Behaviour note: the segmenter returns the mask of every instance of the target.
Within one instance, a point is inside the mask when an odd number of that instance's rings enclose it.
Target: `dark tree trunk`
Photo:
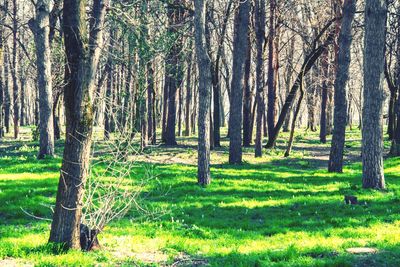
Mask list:
[[[251,59],[251,47],[252,46],[248,45],[247,52],[247,57],[245,66],[244,83],[244,98],[243,103],[244,101],[243,108],[243,146],[246,147],[250,147],[251,143],[251,101],[252,99],[250,81]],[[250,34],[248,37],[248,42],[250,45]]]
[[[212,73],[213,95],[213,104],[214,112],[213,121],[214,125],[213,130],[214,147],[220,147],[220,136],[221,118],[223,114],[221,116],[221,105],[222,99],[221,95],[220,74],[220,68],[221,58],[223,51],[224,44],[228,23],[232,8],[233,4],[233,0],[230,0],[227,7],[224,18],[221,31],[216,58],[214,66]]]
[[[248,42],[249,23],[250,21],[250,1],[245,1],[240,3],[235,19],[233,46],[233,63],[231,87],[230,106],[229,129],[230,144],[229,151],[229,164],[242,164],[242,117],[243,95],[243,84],[247,54]]]
[[[348,103],[346,86],[349,78],[349,69],[351,58],[352,28],[352,24],[356,10],[356,0],[345,0],[343,8],[343,15],[341,31],[339,37],[339,46],[338,63],[335,82],[334,101],[335,105],[334,112],[334,123],[333,134],[330,153],[329,163],[328,172],[343,172],[343,155],[345,142],[345,138],[347,119],[347,105]]]
[[[64,0],[63,19],[64,40],[67,62],[65,78],[66,84],[64,92],[66,123],[66,138],[61,171],[57,194],[56,205],[53,217],[49,242],[62,243],[67,248],[80,249],[80,228],[82,213],[82,197],[84,193],[84,187],[89,171],[93,124],[93,108],[92,97],[94,93],[95,77],[100,54],[100,48],[97,44],[101,42],[105,16],[108,1],[94,0],[92,14],[90,21],[90,34],[87,33],[86,11],[85,0]]]
[[[327,134],[327,110],[328,94],[328,90],[329,60],[329,52],[327,49],[323,54],[321,59],[322,77],[322,83],[321,90],[322,88],[321,99],[321,104],[320,125],[320,142],[325,144],[327,142],[326,138]]]
[[[209,139],[210,135],[209,131],[210,127],[210,106],[212,83],[212,79],[210,70],[211,68],[211,61],[207,53],[206,34],[206,0],[198,0],[194,2],[195,8],[195,17],[194,21],[195,29],[195,42],[196,46],[197,62],[199,73],[199,115],[198,126],[199,130],[198,145],[198,183],[203,186],[210,184],[211,180],[210,169],[210,141]]]
[[[386,32],[387,7],[385,0],[366,0],[365,13],[364,70],[364,97],[363,114],[362,145],[363,171],[363,188],[370,188],[381,189],[385,188],[385,183],[383,165],[383,112],[382,107],[384,98],[384,94],[382,80],[384,69],[385,46]]]
[[[289,157],[292,149],[294,137],[295,127],[296,129],[296,123],[301,107],[302,101],[304,97],[303,81],[300,84],[299,90],[300,88],[300,95],[298,101],[298,102],[295,108],[294,115],[291,125],[291,129],[289,139],[287,148],[285,152],[285,157]]]
[[[183,66],[180,53],[181,54],[183,43],[182,36],[179,36],[167,56],[166,62],[167,66],[166,70],[168,74],[169,79],[168,102],[167,122],[166,126],[165,135],[165,143],[168,145],[176,145],[176,104],[177,90],[181,87],[183,78]],[[170,26],[168,30],[171,34],[176,34],[179,29],[178,29],[177,25],[181,25],[185,17],[185,10],[182,8],[181,3],[182,0],[174,0],[174,7],[170,7],[168,11],[168,17]]]
[[[278,56],[277,38],[276,27],[276,21],[277,5],[276,0],[270,0],[270,7],[269,34],[268,45],[269,49],[268,56],[268,92],[267,115],[268,137],[270,138],[274,136],[274,133],[277,115],[277,88]],[[275,141],[271,144],[274,146]]]
[[[29,21],[29,25],[33,33],[36,46],[37,78],[37,83],[39,91],[39,113],[40,119],[39,123],[40,135],[40,145],[38,158],[42,159],[46,156],[54,156],[54,130],[52,88],[51,65],[51,50],[49,36],[50,38],[50,29],[49,25],[50,21],[50,10],[49,2],[44,0],[39,0],[36,4],[36,18]]]
[[[148,135],[148,139],[149,143],[154,144],[156,142],[154,134],[155,125],[153,124],[155,115],[154,112],[154,102],[155,94],[154,75],[153,64],[154,63],[150,62],[147,65],[147,108],[148,114],[147,112],[148,117],[147,120],[148,128],[147,126]]]
[[[188,55],[187,69],[186,88],[186,92],[185,111],[185,130],[184,135],[186,136],[190,136],[190,131],[191,121],[190,116],[191,118],[191,106],[192,96],[191,77],[192,62],[193,58],[191,54],[189,57]]]

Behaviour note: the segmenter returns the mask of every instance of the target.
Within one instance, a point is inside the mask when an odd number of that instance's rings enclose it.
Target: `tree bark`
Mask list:
[[[365,13],[365,28],[364,51],[364,95],[363,118],[362,141],[363,180],[363,188],[385,189],[385,183],[383,165],[383,112],[382,108],[384,99],[383,82],[385,48],[386,30],[387,8],[385,0],[366,0]]]
[[[328,95],[329,63],[329,51],[327,50],[323,53],[321,61],[322,73],[322,85],[321,104],[320,125],[320,142],[324,144],[328,141],[326,140],[327,132],[327,109]]]
[[[233,63],[231,87],[230,107],[229,128],[230,145],[229,150],[229,164],[242,164],[242,117],[243,95],[243,82],[245,69],[245,65],[247,56],[248,38],[242,38],[248,36],[250,11],[250,1],[245,1],[240,3],[237,14],[235,18],[233,49]]]
[[[18,32],[18,24],[17,11],[18,9],[17,0],[13,0],[12,23],[13,21],[12,34],[13,38],[12,39],[12,64],[11,73],[13,84],[13,113],[14,133],[14,137],[16,140],[19,136],[20,116],[20,102],[19,91],[17,71],[18,69],[18,48],[17,44]]]
[[[345,0],[343,8],[343,14],[342,25],[339,37],[339,45],[338,62],[334,90],[334,125],[331,146],[328,170],[330,172],[343,172],[343,158],[347,119],[347,107],[348,103],[346,86],[349,78],[349,69],[351,58],[352,28],[352,22],[353,22],[356,10],[356,0]]]
[[[181,58],[181,53],[183,44],[182,41],[182,36],[179,35],[175,41],[173,46],[168,54],[166,61],[169,82],[168,99],[168,104],[167,121],[165,133],[165,143],[168,145],[176,145],[176,104],[177,90],[181,87],[183,78],[183,66]],[[169,27],[168,31],[173,35],[178,33],[178,29],[177,25],[182,25],[185,15],[185,10],[182,8],[181,3],[182,0],[174,0],[174,7],[170,7],[168,11]]]
[[[36,4],[36,18],[29,21],[29,25],[33,33],[36,46],[37,77],[37,81],[39,92],[39,117],[40,145],[38,158],[42,159],[46,156],[54,156],[54,136],[53,101],[52,88],[51,65],[50,29],[50,0],[38,0]]]
[[[4,115],[3,111],[4,105],[4,91],[6,90],[5,85],[4,78],[4,67],[5,63],[4,56],[4,27],[3,25],[5,21],[5,7],[1,8],[0,9],[0,139],[4,137]]]
[[[210,184],[211,180],[210,169],[210,132],[209,134],[210,126],[210,105],[212,85],[212,79],[210,70],[211,68],[211,61],[208,55],[206,40],[206,8],[207,0],[198,0],[194,2],[195,8],[195,16],[194,20],[195,30],[195,39],[197,59],[199,74],[199,114],[198,127],[199,131],[198,144],[198,183],[204,186]]]
[[[251,47],[252,46],[248,45],[247,52],[247,57],[245,66],[244,83],[244,88],[243,121],[243,146],[246,147],[250,147],[251,143],[251,105],[252,99],[250,81],[251,59]],[[250,45],[250,35],[246,38],[248,38],[248,42]]]
[[[274,133],[277,115],[277,108],[278,110],[277,101],[277,85],[278,63],[278,49],[277,45],[278,43],[276,27],[276,22],[277,4],[276,0],[270,0],[270,7],[269,34],[268,45],[269,49],[268,56],[268,89],[267,118],[268,134],[269,138],[274,136]],[[275,140],[273,144],[274,146]]]
[[[86,0],[64,0],[63,24],[65,49],[67,58],[67,63],[65,75],[66,86],[64,92],[66,123],[66,138],[61,171],[57,194],[55,211],[53,217],[49,242],[62,243],[67,248],[80,249],[80,226],[82,214],[82,198],[87,177],[89,173],[90,149],[92,141],[93,121],[93,105],[92,98],[94,93],[95,77],[100,54],[100,45],[102,38],[106,8],[108,0],[94,0],[92,14],[90,21],[90,34],[87,33],[86,12]]]

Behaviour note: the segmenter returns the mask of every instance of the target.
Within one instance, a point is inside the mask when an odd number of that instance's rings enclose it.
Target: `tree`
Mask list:
[[[5,19],[6,14],[4,8],[0,8],[0,139],[4,137],[4,120],[3,111],[4,99],[5,83],[3,79],[4,75],[4,67],[5,63],[4,56],[4,26],[3,26]]]
[[[84,186],[88,175],[93,126],[93,106],[92,97],[94,92],[95,76],[100,54],[100,46],[102,39],[106,8],[108,4],[108,0],[94,0],[90,22],[89,33],[86,21],[86,0],[64,0],[63,17],[63,25],[65,49],[67,60],[65,79],[66,84],[64,94],[66,125],[66,138],[60,177],[57,194],[55,211],[54,212],[49,241],[64,244],[66,248],[80,249],[80,227],[82,212],[82,199],[84,192]]]
[[[36,4],[36,18],[29,21],[29,25],[33,33],[36,46],[37,79],[37,81],[39,92],[39,114],[40,118],[39,122],[40,140],[40,145],[38,157],[40,160],[46,156],[54,156],[54,141],[53,110],[51,64],[50,30],[50,0],[38,0]]]
[[[383,109],[382,109],[384,97],[383,82],[385,47],[386,30],[387,8],[385,0],[366,0],[365,13],[365,28],[364,51],[364,96],[363,117],[362,140],[363,183],[363,188],[385,189],[385,185],[383,165]]]
[[[19,89],[17,72],[18,68],[18,48],[17,44],[18,40],[18,22],[17,13],[18,9],[17,0],[13,0],[12,20],[13,24],[12,29],[12,58],[11,60],[12,64],[11,73],[13,84],[13,109],[14,137],[16,139],[19,137],[20,115]]]
[[[349,67],[351,59],[352,28],[352,24],[356,10],[356,0],[345,0],[343,8],[343,14],[342,25],[339,37],[339,47],[336,77],[334,88],[334,125],[329,162],[329,166],[328,168],[329,172],[342,172],[343,166],[343,153],[345,141],[345,136],[347,121],[347,106],[348,104],[346,87],[349,76]]]
[[[270,137],[274,136],[274,133],[277,116],[278,109],[277,104],[277,90],[278,68],[278,57],[279,53],[277,27],[276,28],[277,4],[277,0],[270,0],[270,11],[268,47],[269,47],[268,58],[268,93],[267,114],[268,136]]]
[[[198,144],[198,183],[201,185],[207,185],[211,183],[210,170],[210,112],[210,105],[212,85],[212,79],[210,70],[211,66],[211,61],[207,53],[206,34],[206,8],[207,0],[199,0],[195,2],[195,18],[194,22],[195,30],[195,42],[197,58],[197,62],[199,73],[199,114],[198,127],[199,131]]]
[[[263,115],[265,110],[264,99],[264,88],[265,84],[264,75],[264,66],[263,51],[265,36],[265,25],[266,19],[265,0],[255,0],[255,20],[256,42],[257,51],[256,58],[256,103],[257,107],[256,116],[256,129],[255,152],[255,157],[262,157],[262,125]]]
[[[166,58],[166,69],[167,75],[165,83],[168,84],[168,101],[163,105],[168,105],[167,112],[165,134],[164,138],[167,145],[176,145],[176,97],[178,89],[181,87],[184,74],[183,71],[183,63],[181,57],[181,53],[183,45],[183,37],[180,31],[187,13],[184,9],[182,0],[173,0],[173,6],[168,7],[169,32],[175,39],[172,47]]]
[[[230,144],[229,151],[229,164],[242,164],[242,118],[243,96],[243,87],[246,58],[247,58],[248,36],[250,16],[250,1],[245,1],[240,3],[235,19],[233,46],[233,63],[231,87],[230,106],[229,129]]]

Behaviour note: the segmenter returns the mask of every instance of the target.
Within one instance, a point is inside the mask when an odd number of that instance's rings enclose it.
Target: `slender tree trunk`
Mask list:
[[[93,125],[93,105],[92,100],[95,84],[95,75],[100,55],[100,49],[106,9],[109,1],[94,0],[92,14],[90,21],[90,33],[88,34],[86,18],[86,2],[82,0],[64,0],[63,18],[64,41],[67,60],[66,73],[65,78],[66,84],[64,95],[66,118],[66,138],[60,177],[57,194],[55,211],[54,212],[49,242],[62,243],[66,248],[80,249],[80,226],[82,214],[82,198],[87,177],[89,173]]]
[[[277,79],[278,51],[278,47],[276,47],[276,41],[277,37],[276,30],[276,21],[277,5],[276,0],[270,0],[270,7],[269,34],[268,45],[269,49],[268,56],[268,103],[267,116],[268,136],[270,137],[274,136],[274,130],[276,122],[277,114]]]
[[[40,119],[39,123],[40,135],[40,145],[38,158],[42,159],[46,156],[54,156],[54,134],[53,105],[51,67],[51,50],[49,36],[50,38],[50,1],[46,0],[38,0],[36,4],[36,18],[29,21],[29,25],[34,34],[36,49],[37,75],[37,83],[39,91],[39,113]]]
[[[292,121],[291,128],[288,145],[284,155],[285,157],[289,157],[292,149],[294,137],[295,127],[296,129],[296,123],[301,107],[302,101],[304,97],[303,82],[301,82],[300,85],[300,94],[297,105],[294,112],[294,116]]]
[[[251,143],[251,101],[252,99],[250,81],[251,59],[251,47],[252,46],[248,45],[247,52],[247,57],[245,66],[244,83],[244,88],[243,121],[243,146],[246,147],[250,147]],[[248,42],[250,45],[250,34],[248,37]]]
[[[4,115],[3,111],[4,107],[4,91],[6,90],[5,85],[4,78],[5,80],[4,73],[4,67],[5,63],[4,56],[4,27],[3,25],[5,21],[5,8],[4,6],[2,10],[0,7],[0,139],[4,137]]]
[[[178,136],[181,137],[182,135],[182,126],[183,102],[183,84],[181,84],[181,86],[179,88],[179,92],[178,97],[179,101],[178,110]]]
[[[191,77],[192,62],[193,58],[191,54],[189,57],[188,55],[187,70],[186,87],[185,116],[185,130],[184,135],[186,136],[190,136],[190,132],[191,120],[190,121],[191,113],[191,106],[192,96]]]
[[[198,126],[199,130],[198,145],[198,183],[203,186],[210,184],[211,180],[210,169],[210,142],[209,138],[210,120],[209,122],[210,114],[210,106],[212,83],[212,79],[210,70],[211,68],[211,61],[207,53],[206,34],[206,8],[207,0],[198,0],[194,2],[195,8],[195,17],[194,21],[195,29],[195,42],[196,46],[197,62],[199,73],[199,115]]]
[[[322,56],[321,62],[322,72],[322,85],[321,104],[320,125],[320,142],[325,144],[327,142],[326,138],[327,132],[327,111],[328,93],[328,89],[329,61],[328,63],[329,57],[329,52],[327,49]]]
[[[11,72],[13,83],[13,113],[14,119],[13,117],[14,127],[14,137],[16,140],[19,136],[20,116],[20,99],[19,94],[18,77],[17,73],[18,67],[18,48],[17,44],[18,36],[18,23],[17,12],[18,8],[17,4],[17,0],[13,0],[12,23],[13,21],[12,37],[13,35],[12,42],[12,67]]]
[[[385,188],[385,183],[383,165],[383,112],[382,107],[384,98],[383,83],[386,30],[387,8],[385,0],[366,0],[365,13],[364,65],[364,96],[362,140],[363,176],[363,188],[370,188],[381,189]]]
[[[10,66],[9,57],[9,53],[5,53],[4,58],[4,109],[4,124],[6,133],[10,133],[10,120],[11,104],[11,100],[9,84],[9,72]],[[8,43],[5,43],[4,48],[6,48],[7,44]]]
[[[153,107],[155,95],[154,80],[154,73],[153,64],[154,63],[150,62],[147,65],[147,108],[148,114],[147,112],[148,117],[147,120],[148,128],[147,126],[149,144],[150,143],[155,145],[155,140],[154,131],[155,125],[153,124],[154,120],[153,117],[155,116],[154,111],[154,107]]]
[[[169,67],[166,61],[165,72],[164,84],[163,93],[163,103],[162,125],[162,142],[166,143],[166,129],[167,125],[168,109],[168,99],[170,84],[170,80],[168,72],[168,70]]]
[[[231,89],[230,106],[229,129],[230,144],[229,151],[229,164],[242,164],[242,117],[243,95],[243,82],[246,62],[248,42],[248,38],[242,38],[248,36],[250,17],[250,1],[245,1],[240,3],[235,19],[233,47],[233,63]]]
[[[328,172],[343,172],[343,156],[344,150],[347,119],[347,107],[348,103],[346,86],[349,78],[349,69],[351,58],[352,28],[352,22],[353,22],[356,10],[356,0],[345,0],[343,8],[343,15],[341,31],[339,37],[339,46],[338,63],[335,82],[335,97],[334,101],[335,105],[334,112],[334,126],[330,154],[329,163]]]

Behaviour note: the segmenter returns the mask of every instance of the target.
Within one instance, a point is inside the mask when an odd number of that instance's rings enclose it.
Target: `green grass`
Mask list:
[[[102,250],[88,253],[73,251],[64,253],[47,244],[50,226],[48,221],[34,219],[26,215],[21,208],[39,217],[52,218],[49,206],[54,204],[62,151],[62,143],[57,144],[57,158],[36,161],[37,144],[27,141],[9,141],[0,143],[0,260],[11,258],[41,266],[156,266],[175,263],[179,266],[313,266],[400,266],[400,158],[385,159],[385,171],[388,190],[383,192],[362,189],[359,158],[360,134],[356,131],[351,131],[346,146],[347,164],[343,174],[331,174],[327,172],[323,155],[329,152],[329,144],[322,145],[317,142],[317,134],[306,132],[298,133],[292,157],[286,159],[282,158],[285,134],[278,143],[279,150],[269,151],[262,159],[254,159],[252,148],[245,149],[244,164],[240,166],[228,165],[227,141],[222,142],[224,147],[212,153],[212,184],[205,189],[196,185],[196,155],[194,138],[181,139],[179,148],[159,147],[146,151],[146,157],[152,160],[151,169],[157,177],[145,189],[143,202],[149,209],[162,212],[153,217],[138,217],[134,210],[120,220],[110,224],[100,236]],[[377,254],[356,256],[345,252],[349,247],[372,247],[380,250]],[[144,157],[138,157],[134,175],[140,178],[149,167],[149,161]],[[346,194],[356,195],[363,204],[355,206],[344,206],[343,199]]]

